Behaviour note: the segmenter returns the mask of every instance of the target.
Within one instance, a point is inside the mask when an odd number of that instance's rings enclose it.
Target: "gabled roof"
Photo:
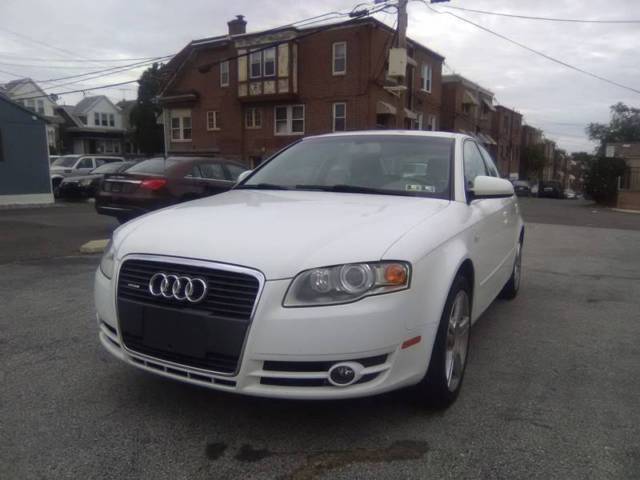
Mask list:
[[[7,92],[8,93],[15,88],[25,83],[26,83],[30,82],[35,84],[35,82],[29,78],[24,77],[26,78],[24,78],[19,79],[10,81],[4,84],[4,88]]]
[[[107,101],[114,109],[119,111],[119,108],[115,106],[111,100],[107,96],[103,95],[96,95],[98,96],[85,97],[75,106],[74,111],[74,115],[84,115],[92,109],[96,105],[103,100]]]
[[[204,47],[209,48],[216,48],[221,47],[233,41],[249,39],[267,34],[271,35],[284,32],[291,32],[293,40],[299,34],[304,33],[305,36],[311,34],[315,31],[319,32],[336,28],[342,28],[354,25],[364,25],[369,24],[386,30],[395,34],[395,30],[373,17],[368,17],[364,18],[356,18],[338,22],[298,28],[290,25],[277,28],[235,35],[222,35],[195,40],[192,41],[188,44],[169,61],[163,68],[163,72],[166,76],[166,80],[159,95],[162,97],[173,83],[179,71],[185,66],[195,49]],[[412,46],[427,52],[432,55],[444,61],[445,57],[430,49],[420,43],[408,38],[407,42]]]

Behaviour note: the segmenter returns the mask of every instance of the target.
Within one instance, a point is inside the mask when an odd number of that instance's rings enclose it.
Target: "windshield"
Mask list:
[[[101,174],[119,172],[124,170],[128,166],[123,164],[123,162],[110,162],[112,163],[107,163],[100,166],[96,168],[89,173],[93,174]]]
[[[237,188],[314,190],[434,197],[448,199],[450,194],[450,173],[453,139],[404,135],[351,135],[344,136],[306,139],[296,144],[275,157]]]
[[[165,174],[166,170],[176,164],[181,160],[172,158],[166,159],[159,157],[158,158],[154,158],[143,161],[133,166],[127,170],[127,173],[135,173],[154,174],[161,175]]]
[[[80,156],[65,156],[57,158],[52,164],[52,166],[65,167],[71,167],[75,164],[79,157]]]

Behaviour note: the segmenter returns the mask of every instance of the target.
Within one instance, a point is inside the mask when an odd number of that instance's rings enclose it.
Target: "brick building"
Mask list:
[[[494,152],[496,163],[501,176],[515,180],[519,178],[522,128],[522,115],[515,111],[504,106],[498,105],[492,115],[492,137],[495,141]]]
[[[494,93],[459,75],[448,75],[442,77],[442,120],[441,124],[442,130],[469,134],[476,137],[495,156],[496,141],[492,137],[492,115],[496,110],[493,104]]]
[[[267,156],[303,136],[336,131],[404,127],[436,130],[440,122],[441,76],[443,57],[412,40],[408,40],[407,91],[400,97],[393,88],[394,81],[386,75],[387,53],[393,42],[394,30],[371,17],[309,28],[286,27],[257,33],[246,33],[246,22],[241,15],[228,23],[229,34],[190,42],[165,68],[166,81],[159,99],[163,107],[162,121],[165,129],[165,149],[168,154],[214,154],[243,160],[252,167]]]

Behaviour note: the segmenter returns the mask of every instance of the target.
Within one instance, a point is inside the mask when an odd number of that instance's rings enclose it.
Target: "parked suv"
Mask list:
[[[235,183],[240,173],[247,170],[243,165],[227,160],[215,158],[193,157],[173,157],[165,158],[159,157],[143,161],[130,168],[125,172],[119,174],[105,175],[100,188],[96,195],[95,209],[98,213],[117,217],[121,223],[144,213],[178,203],[212,195],[229,190]]]
[[[121,157],[98,155],[65,155],[56,159],[50,166],[50,175],[54,194],[57,198],[59,194],[58,188],[64,177],[75,175],[83,175],[88,173],[95,168],[107,163],[114,162],[121,162],[125,160]]]

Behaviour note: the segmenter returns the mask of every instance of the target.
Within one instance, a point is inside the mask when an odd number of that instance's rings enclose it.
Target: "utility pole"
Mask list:
[[[406,34],[408,23],[408,14],[407,10],[408,0],[399,0],[397,8],[398,9],[397,38],[396,47],[405,51],[407,50]],[[405,92],[400,89],[398,96],[398,105],[396,115],[396,128],[400,129],[404,129],[405,111],[404,113],[405,99]],[[399,78],[399,86],[407,86],[406,75]]]

